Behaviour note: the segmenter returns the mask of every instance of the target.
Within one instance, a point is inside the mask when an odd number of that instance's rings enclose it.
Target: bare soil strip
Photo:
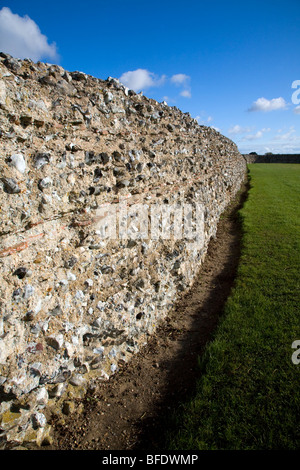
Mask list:
[[[245,187],[227,210],[219,223],[216,238],[211,241],[205,261],[201,267],[189,292],[182,295],[167,318],[148,343],[129,363],[121,366],[119,372],[108,381],[99,384],[94,390],[90,391],[82,403],[84,407],[82,413],[74,413],[66,418],[66,425],[56,425],[53,444],[45,448],[53,450],[71,450],[75,449],[90,450],[163,450],[165,445],[164,436],[170,413],[193,393],[196,381],[199,376],[198,358],[203,352],[217,325],[225,303],[233,285],[240,254],[241,229],[237,214],[247,195],[247,188]]]

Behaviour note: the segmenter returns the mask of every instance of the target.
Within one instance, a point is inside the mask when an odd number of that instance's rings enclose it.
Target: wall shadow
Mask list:
[[[161,451],[167,449],[167,436],[174,425],[172,419],[173,413],[194,396],[196,391],[196,383],[201,374],[199,360],[203,354],[207,345],[213,338],[227,299],[234,285],[241,252],[242,224],[239,212],[247,199],[251,181],[247,179],[237,198],[230,205],[225,212],[219,224],[216,238],[210,242],[206,258],[197,275],[190,291],[186,294],[176,303],[173,314],[176,318],[176,312],[188,309],[192,319],[187,330],[180,338],[181,345],[176,358],[172,358],[172,361],[166,361],[160,366],[168,370],[168,379],[162,398],[154,404],[151,415],[135,425],[137,434],[139,438],[132,450],[139,451]],[[172,334],[172,322],[161,328],[160,334]],[[220,259],[226,243],[229,252],[220,269]],[[215,273],[208,273],[214,270],[215,263],[219,263]]]

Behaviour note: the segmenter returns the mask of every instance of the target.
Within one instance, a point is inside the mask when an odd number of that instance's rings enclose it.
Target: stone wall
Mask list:
[[[53,413],[70,412],[70,400],[81,395],[97,380],[106,380],[144,344],[170,310],[179,293],[189,288],[206,253],[209,240],[215,236],[219,217],[238,190],[246,175],[246,163],[234,143],[211,128],[200,126],[189,114],[129,90],[115,79],[100,80],[77,71],[71,73],[58,66],[27,60],[21,61],[1,52],[0,57],[0,127],[1,138],[0,169],[1,232],[0,245],[0,397],[1,441],[32,442],[42,443],[49,439],[49,420]],[[145,236],[134,224],[134,215],[138,204],[150,211],[154,207],[182,207],[187,203],[192,207],[202,207],[202,240],[180,237]],[[119,221],[129,227],[127,239],[121,229],[115,238],[104,236],[102,222],[114,207]],[[167,221],[162,218],[159,228]]]
[[[300,163],[300,154],[281,154],[261,155],[245,154],[243,155],[247,163]]]

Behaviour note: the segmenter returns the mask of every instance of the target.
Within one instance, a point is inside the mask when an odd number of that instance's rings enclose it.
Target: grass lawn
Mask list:
[[[236,281],[215,334],[199,364],[199,377],[196,394],[189,403],[183,404],[181,409],[177,410],[173,425],[176,430],[169,435],[168,449],[187,450],[224,449],[238,450],[300,449],[300,365],[292,363],[292,343],[300,337],[300,164],[250,164],[249,168],[250,188],[248,198],[240,212],[243,231],[242,252]]]

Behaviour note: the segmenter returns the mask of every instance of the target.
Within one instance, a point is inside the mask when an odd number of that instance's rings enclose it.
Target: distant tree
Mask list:
[[[250,152],[250,155],[257,155],[257,153],[255,152]]]
[[[266,155],[264,156],[273,155],[273,153],[272,152],[268,152],[264,154]]]

